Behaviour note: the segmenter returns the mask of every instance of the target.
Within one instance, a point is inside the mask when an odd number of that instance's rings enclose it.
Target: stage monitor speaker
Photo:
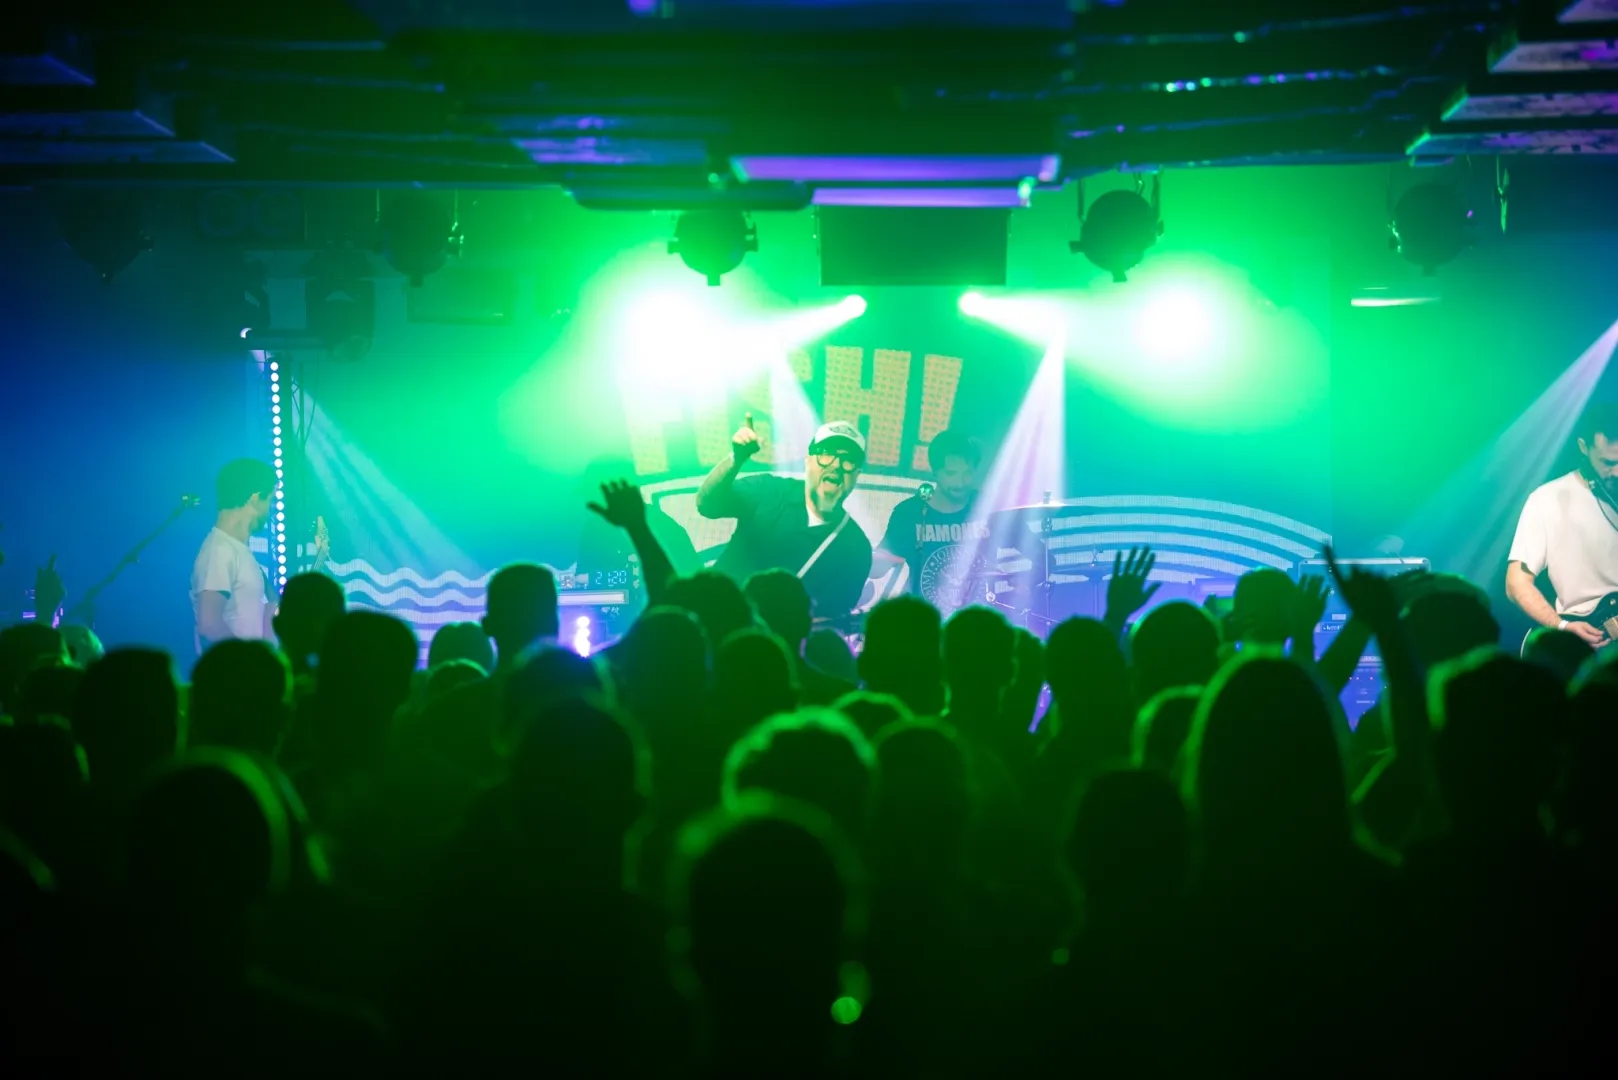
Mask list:
[[[1004,286],[1006,279],[1008,210],[977,208],[827,207],[818,210],[822,286],[835,287],[914,286]]]

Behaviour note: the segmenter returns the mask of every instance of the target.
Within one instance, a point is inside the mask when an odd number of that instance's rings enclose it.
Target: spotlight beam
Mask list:
[[[1575,361],[1503,433],[1452,475],[1400,530],[1407,551],[1448,553],[1447,567],[1473,581],[1495,582],[1502,572],[1519,511],[1530,490],[1545,481],[1570,440],[1573,427],[1605,373],[1618,344],[1618,325],[1616,321]]]

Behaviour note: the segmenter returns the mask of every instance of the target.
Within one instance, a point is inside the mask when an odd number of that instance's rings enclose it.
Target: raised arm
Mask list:
[[[1389,708],[1385,710],[1389,741],[1397,761],[1416,779],[1421,811],[1436,806],[1437,792],[1430,754],[1431,731],[1423,680],[1400,623],[1398,597],[1392,582],[1371,572],[1351,569],[1346,575],[1339,569],[1329,547],[1325,553],[1334,581],[1354,616],[1369,626],[1378,641],[1389,694]]]
[[[1117,636],[1121,638],[1128,619],[1145,605],[1160,587],[1158,583],[1148,584],[1149,576],[1155,564],[1155,555],[1147,545],[1131,549],[1126,559],[1121,551],[1116,552],[1112,574],[1106,591],[1106,607],[1103,623]]]
[[[736,516],[736,507],[732,499],[733,485],[746,461],[759,451],[760,446],[759,437],[753,428],[752,415],[748,413],[743,427],[733,435],[732,452],[716,464],[702,483],[696,497],[696,507],[699,514],[705,518],[716,519]]]
[[[588,508],[609,523],[622,529],[628,534],[639,558],[647,593],[648,607],[661,604],[676,571],[662,545],[656,538],[647,522],[646,504],[640,488],[627,481],[614,481],[601,485],[602,502],[588,504]]]

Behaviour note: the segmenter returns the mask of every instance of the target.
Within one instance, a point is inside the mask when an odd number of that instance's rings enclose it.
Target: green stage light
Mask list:
[[[1211,297],[1193,287],[1181,286],[1157,290],[1142,304],[1136,316],[1136,341],[1144,354],[1154,359],[1170,361],[1189,361],[1198,359],[1217,349],[1223,328]]]
[[[985,322],[1033,344],[1044,347],[1058,334],[1071,330],[1077,308],[1059,294],[1046,292],[1033,296],[1001,296],[989,297],[975,291],[970,291],[959,297],[958,306],[963,315]]]

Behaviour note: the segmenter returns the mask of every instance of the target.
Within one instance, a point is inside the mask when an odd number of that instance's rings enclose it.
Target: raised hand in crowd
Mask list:
[[[1122,551],[1116,553],[1106,595],[1106,609],[1104,622],[1120,634],[1129,618],[1145,606],[1160,587],[1159,583],[1147,583],[1157,558],[1148,545],[1131,548],[1126,558]]]
[[[641,489],[630,480],[607,481],[601,485],[601,501],[587,504],[588,509],[610,524],[623,530],[631,539],[642,568],[649,604],[656,605],[663,602],[669,584],[675,575],[674,567],[665,549],[653,533],[648,523],[646,503]]]
[[[1324,617],[1330,590],[1325,578],[1317,575],[1305,575],[1298,580],[1292,614],[1292,639],[1294,656],[1314,660],[1314,635],[1316,628]]]

